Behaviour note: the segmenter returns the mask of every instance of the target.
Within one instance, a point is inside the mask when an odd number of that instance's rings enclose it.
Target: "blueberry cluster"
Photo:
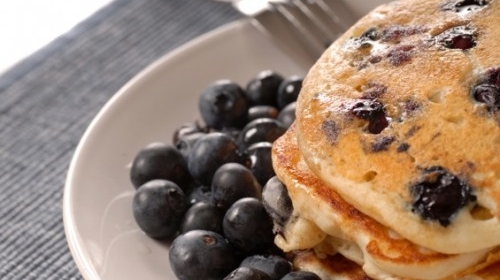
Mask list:
[[[218,80],[207,87],[201,94],[199,100],[199,110],[203,123],[197,122],[187,123],[178,127],[173,136],[173,144],[151,143],[138,152],[133,160],[130,172],[130,179],[136,190],[133,200],[133,215],[139,227],[150,237],[170,242],[169,259],[173,271],[179,279],[319,279],[315,274],[295,271],[283,252],[274,245],[274,230],[285,223],[293,209],[291,202],[285,187],[276,177],[272,166],[271,155],[272,142],[282,135],[295,119],[295,104],[302,85],[302,78],[298,76],[284,78],[274,71],[267,70],[259,73],[244,89],[236,83],[229,80]]]

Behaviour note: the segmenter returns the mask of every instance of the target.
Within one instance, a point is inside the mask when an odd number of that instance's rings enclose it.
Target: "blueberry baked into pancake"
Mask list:
[[[286,251],[314,254],[316,260],[298,258],[298,264],[312,262],[320,265],[325,258],[339,254],[358,265],[368,278],[351,278],[359,279],[499,279],[500,239],[500,91],[500,0],[400,0],[378,7],[359,21],[327,49],[305,77],[297,103],[296,122],[282,138],[275,142],[273,149],[273,164],[278,178],[285,185],[294,208],[293,213],[286,220],[276,221],[277,231],[276,244]]]

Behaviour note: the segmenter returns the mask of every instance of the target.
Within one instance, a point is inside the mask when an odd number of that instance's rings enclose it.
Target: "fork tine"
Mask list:
[[[295,6],[292,1],[285,3],[272,3],[272,7],[291,24],[295,28],[291,31],[294,31],[299,40],[297,41],[304,43],[305,47],[317,58],[324,50],[324,45],[314,34],[311,29],[304,21],[304,14],[306,19],[310,16],[306,15]]]
[[[350,25],[351,24],[346,22],[348,21],[343,21],[335,11],[323,0],[312,0],[318,4],[328,17],[330,19],[338,26],[342,28],[341,32],[342,32],[348,29]]]
[[[335,32],[332,30],[331,25],[327,24],[328,17],[325,19],[325,15],[329,16],[326,12],[322,6],[319,10],[312,6],[313,4],[312,2],[308,4],[304,4],[302,1],[292,0],[292,3],[299,8],[299,9],[307,18],[316,30],[317,30],[320,37],[320,41],[325,45],[329,45],[333,40],[336,36]],[[325,14],[320,14],[324,12]]]
[[[303,61],[300,63],[307,61],[307,66],[318,59],[327,46],[331,43],[354,22],[354,16],[343,0],[232,0],[233,6],[252,19],[252,23],[262,32],[268,36],[281,47],[284,51],[289,53],[293,57]]]
[[[289,22],[295,28],[295,32],[299,40],[312,54],[316,58],[320,56],[326,48],[348,28],[348,24],[341,19],[336,11],[328,4],[323,0],[290,0],[286,1],[278,0],[270,1],[271,6]]]

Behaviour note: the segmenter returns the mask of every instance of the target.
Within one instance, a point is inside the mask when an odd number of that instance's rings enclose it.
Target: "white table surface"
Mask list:
[[[113,0],[52,0],[48,1],[32,0],[26,0],[24,1],[0,1],[0,74],[16,63],[42,47],[69,30],[84,19]]]

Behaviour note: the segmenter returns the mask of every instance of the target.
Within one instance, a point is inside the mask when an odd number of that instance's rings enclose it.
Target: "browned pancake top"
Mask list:
[[[492,237],[490,224],[495,226],[494,232],[499,232],[500,204],[500,77],[500,1],[494,0],[475,1],[457,0],[401,0],[378,8],[362,19],[328,49],[310,71],[304,81],[297,108],[297,135],[301,151],[312,171],[358,209],[415,242],[446,253],[462,253],[500,244],[500,238]],[[472,227],[477,229],[477,238],[461,236],[461,232],[471,235]],[[426,199],[437,201],[445,206],[430,205]],[[375,199],[378,203],[365,203],[366,198]],[[463,213],[468,216],[462,219],[457,218]]]

